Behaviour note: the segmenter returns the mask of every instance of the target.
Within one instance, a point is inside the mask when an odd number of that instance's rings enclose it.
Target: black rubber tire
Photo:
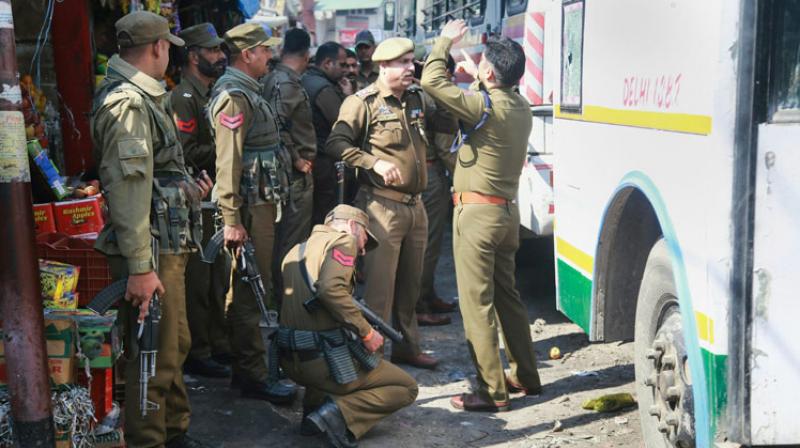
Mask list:
[[[663,322],[670,316],[680,312],[678,297],[673,274],[672,261],[665,240],[659,239],[649,253],[638,296],[635,327],[635,382],[644,444],[648,448],[670,448],[674,446],[658,429],[658,422],[655,417],[651,416],[649,410],[654,403],[653,392],[651,388],[645,385],[645,379],[655,371],[652,362],[646,358],[647,351],[651,348],[657,333]]]

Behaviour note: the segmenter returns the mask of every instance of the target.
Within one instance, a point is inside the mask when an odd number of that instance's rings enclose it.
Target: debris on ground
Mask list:
[[[614,394],[609,394],[593,399],[588,400],[583,403],[582,408],[588,410],[594,410],[600,412],[610,412],[622,409],[636,405],[636,401],[630,393],[618,393]]]
[[[561,421],[560,420],[556,420],[552,429],[552,432],[559,432],[563,430],[563,425]]]
[[[561,358],[561,352],[559,348],[557,347],[552,347],[549,352],[549,356],[551,360],[556,360]]]

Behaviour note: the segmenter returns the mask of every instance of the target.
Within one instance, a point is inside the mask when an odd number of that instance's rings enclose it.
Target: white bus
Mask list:
[[[596,341],[634,340],[637,395],[646,447],[710,447],[723,442],[750,446],[800,444],[800,324],[800,299],[794,281],[800,278],[800,265],[793,256],[800,254],[800,0],[570,0],[558,3],[560,46],[551,141],[554,148],[555,242],[558,308]]]

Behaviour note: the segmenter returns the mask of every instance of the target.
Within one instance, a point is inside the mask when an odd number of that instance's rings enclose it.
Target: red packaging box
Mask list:
[[[97,195],[89,198],[65,202],[57,202],[53,204],[57,231],[69,235],[80,235],[100,232],[104,225],[101,208],[102,204],[102,195]]]
[[[114,383],[113,382],[114,376],[111,368],[92,368],[90,371],[92,378],[90,387],[88,378],[85,373],[84,369],[78,369],[78,384],[89,389],[91,398],[95,409],[95,418],[100,421],[111,411],[113,404]]]
[[[56,232],[56,225],[53,208],[51,203],[44,204],[33,204],[33,210],[36,236],[37,235]]]

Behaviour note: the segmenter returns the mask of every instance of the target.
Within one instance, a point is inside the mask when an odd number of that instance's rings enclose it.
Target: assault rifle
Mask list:
[[[243,245],[237,267],[240,273],[242,281],[249,284],[255,296],[260,311],[264,320],[270,328],[276,328],[278,325],[278,314],[276,311],[267,309],[264,301],[266,298],[266,292],[256,260],[255,253],[255,248],[251,240],[246,240]],[[210,239],[202,253],[202,261],[206,263],[212,264],[218,255],[224,243],[224,232],[221,228]]]
[[[139,352],[140,367],[139,374],[139,400],[141,416],[145,417],[149,411],[156,411],[160,409],[160,404],[148,400],[147,396],[149,384],[149,380],[155,376],[161,313],[159,294],[155,293],[151,299],[148,314],[144,320],[138,322],[138,331],[136,339]],[[92,301],[86,307],[100,315],[104,315],[110,307],[124,298],[127,288],[127,277],[113,283],[98,293]],[[156,271],[158,247],[154,239],[153,248],[153,255]],[[137,318],[132,314],[131,321]]]
[[[363,299],[359,297],[352,297],[355,304],[369,324],[385,335],[394,342],[399,344],[403,342],[403,335],[398,331],[389,325],[364,303]],[[307,300],[303,303],[304,308],[310,313],[313,313],[322,306],[321,305],[316,295],[315,296]]]

